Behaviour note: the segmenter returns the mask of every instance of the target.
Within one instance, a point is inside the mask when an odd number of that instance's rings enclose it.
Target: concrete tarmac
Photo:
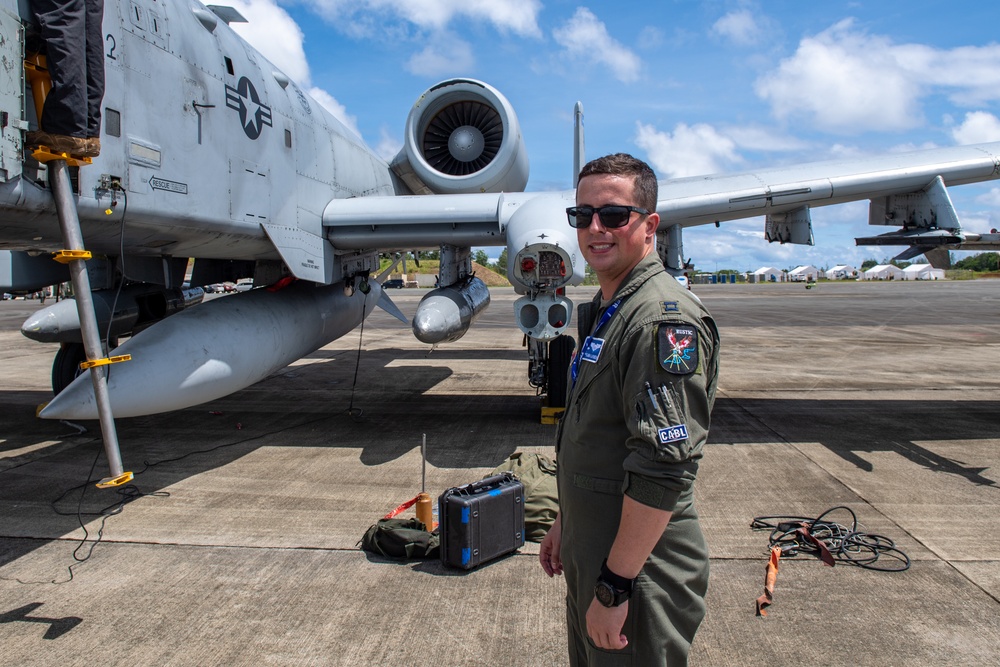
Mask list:
[[[355,546],[369,524],[420,490],[420,436],[427,435],[429,493],[476,480],[517,450],[551,453],[554,427],[539,424],[539,402],[527,381],[522,337],[512,323],[513,291],[494,288],[492,305],[462,341],[432,350],[414,339],[407,328],[380,311],[358,330],[242,392],[201,407],[117,422],[124,464],[137,475],[127,496],[81,484],[107,475],[97,422],[74,424],[36,420],[35,407],[50,397],[49,374],[55,347],[23,339],[17,328],[38,303],[0,301],[0,351],[4,358],[0,403],[0,665],[565,665],[564,583],[545,577],[537,563],[537,544],[468,573],[446,569],[436,561],[397,563],[366,554]],[[723,338],[722,373],[710,440],[695,488],[712,558],[708,613],[690,655],[692,665],[996,665],[1000,651],[1000,539],[995,529],[1000,499],[1000,281],[828,284],[807,291],[800,285],[727,285],[695,287],[719,322]],[[770,613],[755,618],[754,601],[763,591],[769,534],[750,528],[758,515],[816,516],[837,505],[849,508],[868,532],[891,538],[913,563],[906,572],[881,572],[843,564],[829,568],[812,556],[782,559]],[[411,316],[423,290],[391,290],[402,311]]]

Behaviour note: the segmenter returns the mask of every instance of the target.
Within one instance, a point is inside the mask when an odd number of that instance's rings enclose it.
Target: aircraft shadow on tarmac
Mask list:
[[[413,452],[425,432],[428,438],[428,462],[437,468],[492,468],[516,450],[553,444],[554,427],[539,424],[539,399],[506,376],[498,389],[486,370],[481,383],[462,380],[463,394],[432,391],[457,374],[451,367],[420,364],[427,351],[385,349],[363,354],[356,385],[354,356],[342,351],[311,364],[289,367],[256,385],[218,401],[172,413],[117,420],[125,467],[138,473],[134,484],[145,494],[156,493],[187,478],[228,465],[262,447],[357,449],[362,464],[375,467]],[[961,477],[976,485],[995,486],[997,481],[984,476],[985,468],[942,456],[919,442],[997,439],[999,406],[996,401],[747,399],[718,398],[709,444],[819,443],[863,471],[874,469],[864,453],[892,451],[929,470]],[[1,453],[19,453],[0,460],[0,502],[13,511],[0,518],[0,535],[29,537],[0,543],[0,566],[78,528],[76,512],[97,513],[116,502],[109,492],[88,491],[81,503],[77,491],[58,500],[66,491],[84,482],[101,447],[97,422],[83,422],[89,431],[81,435],[65,424],[35,420],[32,403],[48,399],[44,392],[0,392]],[[495,359],[497,350],[451,350],[449,357]],[[102,455],[93,476],[95,480],[107,473]]]
[[[36,602],[5,612],[0,612],[0,623],[23,622],[33,622],[48,625],[43,638],[48,640],[57,639],[74,628],[81,623],[83,619],[76,617],[50,618],[28,615],[44,605]]]
[[[873,464],[864,458],[864,453],[892,451],[929,470],[963,477],[975,485],[996,486],[998,482],[981,474],[989,467],[976,467],[941,455],[917,443],[939,441],[996,439],[1000,430],[1000,404],[995,401],[852,400],[758,399],[721,399],[716,400],[709,443],[766,443],[778,441],[819,443],[848,462],[867,472],[873,471]]]

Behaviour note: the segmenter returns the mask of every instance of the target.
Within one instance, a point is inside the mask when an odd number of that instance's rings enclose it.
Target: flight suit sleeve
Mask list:
[[[630,432],[626,444],[629,451],[624,462],[625,476],[623,491],[637,501],[659,509],[672,510],[680,496],[693,485],[708,432],[717,376],[717,337],[713,322],[672,320],[659,318],[639,324],[626,333],[619,351],[619,369],[622,388],[624,418]]]

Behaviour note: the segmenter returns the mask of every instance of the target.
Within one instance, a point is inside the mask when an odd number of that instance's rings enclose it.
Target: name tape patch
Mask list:
[[[658,436],[660,443],[665,444],[689,439],[688,438],[688,432],[685,424],[682,424],[661,429],[658,430]]]
[[[581,356],[582,360],[594,363],[598,362],[605,340],[600,338],[588,337],[584,342],[581,352]]]

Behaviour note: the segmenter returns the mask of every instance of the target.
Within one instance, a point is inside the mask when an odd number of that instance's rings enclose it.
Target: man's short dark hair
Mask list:
[[[651,212],[656,210],[658,190],[656,175],[649,165],[643,161],[625,153],[617,153],[595,159],[587,163],[582,169],[579,175],[579,179],[593,175],[634,176],[634,196],[636,205]]]

